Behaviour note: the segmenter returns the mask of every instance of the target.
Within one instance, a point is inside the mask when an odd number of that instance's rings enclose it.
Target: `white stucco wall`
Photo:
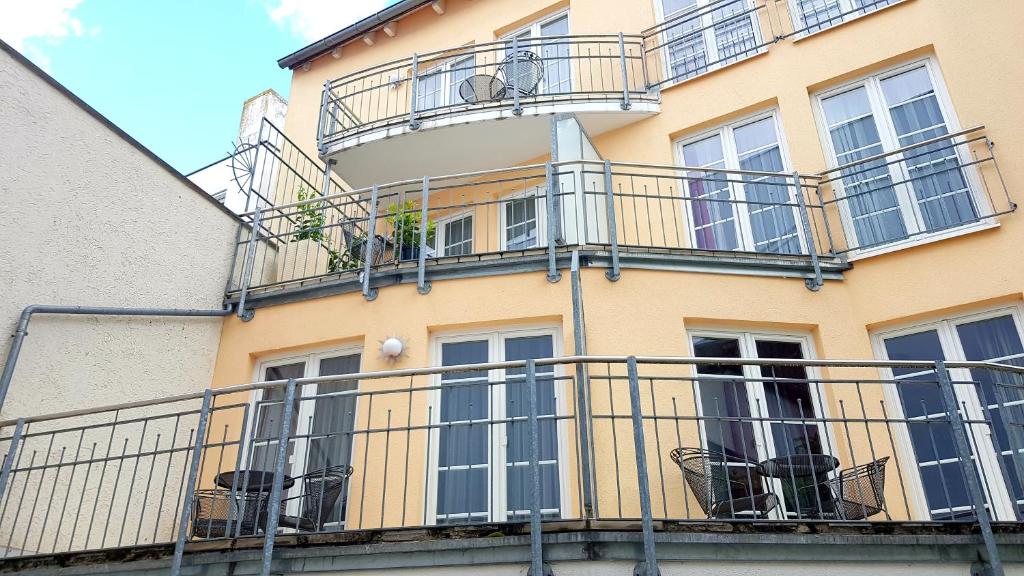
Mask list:
[[[30,304],[45,304],[220,309],[236,232],[236,222],[227,212],[167,166],[144,152],[4,48],[0,53],[0,289],[0,363],[6,359],[8,343],[22,308]],[[48,316],[34,316],[0,420],[198,390],[209,386],[222,320],[218,318],[179,319]]]

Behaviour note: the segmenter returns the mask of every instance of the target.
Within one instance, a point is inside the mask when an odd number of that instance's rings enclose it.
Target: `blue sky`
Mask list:
[[[73,92],[183,173],[190,172],[229,153],[237,132],[241,105],[247,98],[271,87],[287,98],[291,72],[277,68],[276,59],[380,9],[396,0],[0,0],[0,37],[34,61]]]

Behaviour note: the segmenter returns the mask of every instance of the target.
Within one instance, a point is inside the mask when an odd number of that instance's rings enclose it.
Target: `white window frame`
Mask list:
[[[572,35],[571,20],[569,17],[570,9],[565,8],[544,16],[512,31],[506,33],[499,38],[499,40],[510,41],[515,37],[528,33],[530,40],[544,38],[541,34],[541,28],[545,25],[561,18],[565,16],[567,30],[566,35]],[[546,73],[537,88],[536,95],[541,96],[546,94],[547,80]],[[572,91],[571,84],[574,77],[574,61],[572,57],[570,47],[570,55],[568,59],[570,70],[569,78],[570,82],[570,92]]]
[[[447,235],[445,227],[448,224],[471,217],[473,221],[470,227],[470,251],[467,255],[475,253],[476,240],[475,236],[476,218],[476,213],[472,210],[464,210],[435,220],[434,252],[434,256],[439,257],[445,257],[450,256],[447,252],[448,247],[446,244]]]
[[[364,350],[362,344],[351,344],[314,350],[303,353],[264,357],[258,362],[253,377],[254,382],[263,381],[266,370],[273,367],[304,363],[303,378],[315,377],[319,375],[319,365],[321,360],[343,356],[359,354],[361,366],[364,356]],[[296,436],[304,436],[309,434],[309,425],[314,413],[317,384],[307,384],[296,390],[300,398],[299,409],[293,416]],[[243,465],[253,466],[248,460],[251,456],[254,442],[250,440],[255,432],[257,409],[263,397],[264,389],[256,389],[249,399],[250,408],[246,428],[247,432],[243,442],[244,454]],[[297,438],[293,441],[295,447],[292,455],[286,462],[286,475],[296,478],[307,473],[305,458],[298,457],[305,454],[308,443],[308,438]],[[297,516],[300,512],[300,503],[297,498],[287,502],[287,514]],[[297,481],[294,487],[284,492],[283,499],[300,495],[301,487]],[[361,388],[358,381],[355,390],[357,394],[354,412],[358,416],[361,402],[358,393]],[[353,457],[357,451],[357,443],[353,437],[352,447]],[[351,482],[347,482],[347,489],[350,495],[352,489]],[[325,526],[335,526],[340,524],[329,523]],[[347,518],[340,525],[347,523]]]
[[[540,326],[524,326],[505,329],[477,331],[456,330],[435,334],[432,338],[431,346],[432,366],[441,366],[443,344],[488,340],[489,362],[504,362],[504,340],[513,338],[543,336],[551,336],[554,357],[563,356],[562,332],[560,327],[544,325]],[[508,508],[505,424],[489,425],[488,468],[491,473],[487,492],[488,522],[504,522],[508,520]],[[557,446],[558,454],[559,510],[542,510],[543,513],[557,513],[564,518],[571,504],[570,473],[567,460],[570,456],[566,418],[571,389],[562,378],[565,370],[556,364],[553,368],[555,399]],[[436,374],[432,385],[437,388],[430,393],[429,402],[431,416],[430,447],[426,460],[428,484],[426,488],[427,525],[437,524],[437,496],[441,417],[442,383],[441,374]],[[505,384],[491,385],[489,392],[490,403],[489,412],[492,422],[505,418]],[[506,380],[505,370],[488,370],[487,382],[502,382]]]
[[[546,247],[547,243],[546,183],[529,188],[524,191],[519,191],[503,196],[498,203],[499,213],[499,245],[501,251],[514,251],[529,250]],[[508,226],[506,214],[506,209],[509,201],[524,199],[528,199],[533,196],[536,208],[537,236],[537,243],[532,246],[520,248],[508,248],[507,230]]]
[[[1020,305],[1011,305],[961,315],[947,316],[872,333],[871,340],[876,357],[882,360],[889,360],[885,343],[886,339],[936,330],[946,362],[964,361],[966,357],[955,326],[967,323],[1010,315],[1013,319],[1019,336],[1024,344],[1024,311]],[[996,500],[988,506],[998,519],[1011,520],[1015,519],[1013,499],[1000,471],[999,457],[983,425],[967,425],[972,432],[970,442],[972,450],[980,449],[980,454],[975,453],[976,467],[986,485],[982,490]],[[927,520],[934,513],[967,511],[971,507],[962,507],[929,509],[917,459],[907,424],[899,424],[892,429],[900,459],[910,464],[906,480],[912,488],[910,497],[914,512]],[[981,399],[970,385],[954,385],[958,402],[966,408],[965,418],[973,420],[986,420]],[[892,408],[892,418],[907,419],[896,384],[885,384],[885,400]],[[952,382],[971,381],[970,369],[948,368]],[[891,368],[882,368],[883,377],[888,380],[895,379]],[[952,459],[936,462],[945,463],[957,461]],[[934,464],[927,461],[924,465]]]
[[[665,89],[698,78],[713,71],[741,62],[752,57],[766,52],[769,47],[765,44],[757,10],[751,11],[749,15],[758,48],[729,62],[719,62],[717,40],[712,19],[713,9],[706,14],[701,14],[701,33],[705,49],[705,62],[715,64],[706,64],[704,70],[689,77],[675,78],[665,83],[661,89]],[[694,7],[665,15],[663,0],[653,0],[656,20],[659,23],[665,23],[668,19],[691,12],[697,12],[704,9],[710,4],[721,0],[698,0]],[[661,49],[663,78],[672,78],[673,74],[668,32],[669,26],[659,34],[659,42],[663,45]],[[747,9],[752,8],[757,0],[745,0],[748,4]]]
[[[420,73],[416,83],[417,89],[416,101],[417,111],[429,111],[456,105],[468,104],[453,97],[453,90],[457,90],[454,72],[459,65],[467,61],[475,62],[475,53],[467,55],[452,57]],[[423,101],[420,97],[420,90],[423,78],[429,76],[439,77],[441,83],[439,105],[428,108],[422,107]],[[471,75],[475,74],[474,68],[471,68]]]
[[[812,339],[806,334],[753,329],[741,330],[697,329],[686,330],[687,344],[690,356],[696,358],[694,339],[700,337],[738,340],[742,359],[751,363],[742,366],[743,378],[753,380],[764,377],[756,363],[759,358],[756,351],[756,340],[764,340],[799,344],[805,360],[813,360],[817,358]],[[829,420],[829,409],[826,392],[822,383],[820,370],[813,366],[803,366],[808,379],[815,382],[808,384],[815,410],[822,412],[812,417],[822,420]],[[761,426],[751,423],[759,461],[777,456],[775,442],[769,426],[767,431]],[[746,386],[749,415],[757,419],[757,403],[767,407],[767,398],[763,382],[747,381]],[[830,455],[839,455],[836,433],[828,429],[831,423],[820,421],[816,423],[823,452]],[[730,377],[700,374],[694,366],[694,375],[698,380],[694,383],[698,387],[695,394],[696,410],[699,415],[704,415],[699,389],[699,379],[730,379]],[[776,494],[783,494],[783,479],[761,477],[767,488]],[[780,498],[780,505],[776,513],[777,519],[794,518],[798,516],[797,511],[785,511],[785,503]],[[702,419],[699,424],[703,430],[706,425]],[[701,438],[707,438],[707,432],[701,432]],[[769,418],[766,413],[760,418]]]
[[[819,30],[809,31],[805,30],[796,36],[797,40],[815,35],[837,27],[841,25],[878,12],[899,4],[906,0],[895,0],[886,6],[878,6],[865,12],[863,8],[855,8],[850,0],[834,0],[840,4],[840,12],[846,14],[835,21],[826,25],[817,24],[813,26],[820,26]],[[791,18],[790,19],[794,27],[793,30],[801,30],[808,27],[802,23],[802,14],[798,7],[797,0],[787,0],[787,4]]]
[[[724,170],[739,170],[739,155],[736,148],[734,134],[735,129],[772,117],[783,166],[783,173],[788,174],[793,171],[787,142],[782,127],[778,110],[774,108],[741,118],[675,141],[674,148],[677,165],[689,168],[700,168],[686,165],[683,147],[717,135],[720,137],[725,165]],[[756,251],[752,226],[750,222],[750,211],[758,209],[739,202],[746,201],[745,184],[728,182],[734,216],[734,228],[739,246],[736,251]],[[680,190],[682,213],[691,248],[698,249],[696,225],[692,213],[693,204],[700,200],[691,198],[687,186],[687,170],[679,170],[679,176],[683,184]],[[808,254],[807,241],[800,223],[801,217],[797,208],[793,206],[793,215],[801,254]],[[797,203],[790,190],[791,195],[787,203]],[[730,175],[730,179],[738,179],[738,176]]]
[[[823,101],[828,98],[865,86],[874,121],[879,135],[883,154],[902,148],[880,86],[881,81],[921,67],[927,71],[940,111],[943,116],[948,134],[954,134],[962,130],[937,62],[929,55],[816,92],[812,97],[813,109],[821,143],[826,153],[829,168],[837,168],[839,164],[823,108]],[[908,238],[850,251],[850,260],[879,255],[932,242],[963,233],[992,226],[994,219],[980,215],[992,212],[977,169],[965,155],[962,144],[951,148],[958,158],[974,205],[980,214],[976,221],[932,232],[923,231],[920,227],[923,219],[911,184],[905,181],[909,178],[899,154],[900,161],[893,161],[896,155],[890,156],[888,170],[892,181],[905,183],[893,185]],[[856,233],[847,202],[838,203],[841,220],[846,236],[856,239]],[[835,172],[830,176],[834,198],[841,199],[846,196],[841,172]],[[954,137],[952,142],[963,143],[964,137]]]

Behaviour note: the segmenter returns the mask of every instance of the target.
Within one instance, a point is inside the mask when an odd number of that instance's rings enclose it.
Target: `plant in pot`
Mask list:
[[[411,201],[407,201],[400,205],[392,203],[388,208],[386,220],[391,230],[391,239],[400,261],[417,260],[420,252],[420,237],[422,225],[420,212]],[[433,242],[436,230],[434,222],[428,219],[426,223],[426,234],[428,242]]]
[[[290,239],[281,249],[278,259],[278,279],[287,279],[314,276],[338,270],[332,269],[332,262],[337,266],[338,253],[330,248],[330,237],[323,231],[326,221],[324,201],[314,200],[319,194],[309,191],[301,184],[296,191],[296,199],[301,203],[296,206],[295,224]]]

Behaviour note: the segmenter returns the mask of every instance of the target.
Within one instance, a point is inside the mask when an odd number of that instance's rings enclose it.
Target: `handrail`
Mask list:
[[[886,152],[884,152],[822,171],[817,174],[818,178],[826,179],[825,175],[852,167],[878,160],[915,148],[930,144],[944,141],[971,133],[977,132],[985,129],[985,125],[979,125],[972,128],[959,131],[954,133],[950,133],[905,146]]]
[[[635,356],[637,363],[660,365],[691,365],[702,364],[744,366],[749,365],[772,366],[803,366],[827,368],[911,368],[936,369],[936,362],[924,360],[878,360],[776,359],[730,358],[676,356]],[[526,367],[527,360],[508,361],[361,372],[339,375],[297,378],[293,381],[298,385],[339,382],[357,380],[371,380],[459,372],[502,370]],[[26,423],[49,421],[71,417],[201,399],[206,391],[134,401],[42,415],[24,417]],[[551,366],[573,364],[591,364],[624,363],[632,356],[624,355],[578,355],[545,358],[534,361],[537,366]],[[282,379],[239,384],[213,389],[213,396],[222,396],[288,385],[289,380]],[[1024,367],[993,362],[971,361],[946,361],[945,366],[950,368],[995,370],[1024,375]],[[0,421],[0,428],[16,425],[18,419]]]

